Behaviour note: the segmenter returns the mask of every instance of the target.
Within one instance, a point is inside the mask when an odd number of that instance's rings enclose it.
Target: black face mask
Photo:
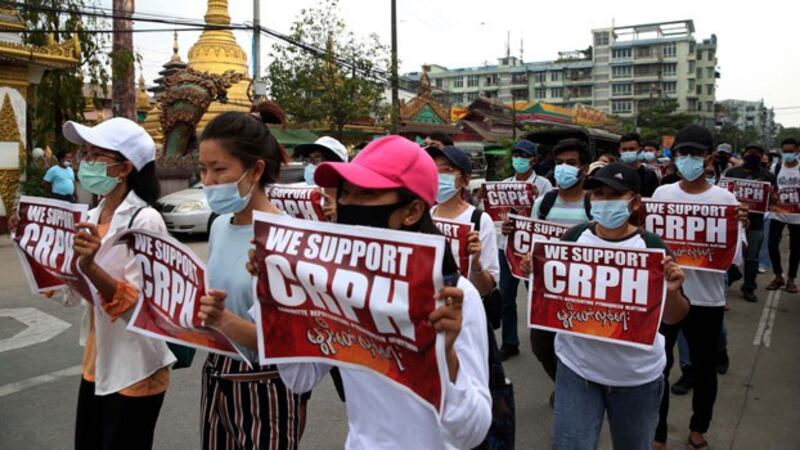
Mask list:
[[[748,155],[747,155],[743,158],[744,160],[744,165],[749,168],[753,169],[758,168],[760,163],[761,163],[761,156],[752,154]]]
[[[357,225],[388,229],[389,227],[389,216],[393,213],[400,207],[407,203],[404,202],[398,202],[393,204],[383,205],[348,205],[337,203],[337,223],[349,225]]]

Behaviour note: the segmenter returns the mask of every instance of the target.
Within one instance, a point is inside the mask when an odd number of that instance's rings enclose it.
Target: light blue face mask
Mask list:
[[[90,162],[86,161],[81,161],[78,173],[78,178],[82,186],[88,191],[97,195],[105,195],[112,191],[121,181],[116,177],[107,176],[107,168],[120,163],[109,164],[101,161]]]
[[[248,174],[248,170],[235,182],[213,185],[204,185],[203,188],[209,206],[213,212],[219,215],[231,213],[237,213],[243,210],[249,203],[254,189],[256,185],[253,185],[248,193],[244,196],[239,195],[238,185],[244,178]]]
[[[305,166],[304,171],[304,179],[308,185],[315,185],[314,178],[314,174],[316,169],[316,165],[310,164],[309,164]]]
[[[694,181],[704,173],[704,157],[683,155],[677,157],[675,160],[676,165],[683,178],[689,181]]]
[[[512,166],[516,173],[525,173],[529,171],[531,167],[531,160],[527,158],[521,157],[512,157]]]
[[[636,151],[627,151],[621,153],[621,161],[627,164],[631,164],[637,161],[638,157],[638,152]]]
[[[456,176],[452,174],[438,174],[438,186],[437,203],[443,203],[450,199],[458,193],[455,184]]]
[[[651,162],[655,161],[656,157],[654,152],[648,151],[646,152],[641,152],[639,155],[639,159],[646,162]]]
[[[711,185],[715,185],[716,184],[716,180],[715,177],[706,177],[706,182]]]
[[[619,228],[627,223],[630,217],[629,204],[631,200],[600,200],[591,202],[591,214],[594,220],[598,222],[603,227],[610,230]]]
[[[556,165],[554,172],[554,177],[558,187],[564,189],[568,189],[574,186],[579,180],[579,174],[580,170],[576,167],[564,163]]]
[[[783,162],[788,162],[790,163],[798,160],[798,155],[795,151],[795,153],[782,153],[782,158]]]

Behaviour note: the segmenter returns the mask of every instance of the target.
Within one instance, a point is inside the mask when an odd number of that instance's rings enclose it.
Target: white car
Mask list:
[[[209,207],[203,191],[203,183],[197,183],[191,187],[162,197],[157,201],[157,207],[165,222],[170,233],[207,233],[210,229],[212,223],[216,216]]]

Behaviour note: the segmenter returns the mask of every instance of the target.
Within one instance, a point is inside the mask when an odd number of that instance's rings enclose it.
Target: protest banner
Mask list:
[[[748,180],[733,178],[726,178],[724,177],[719,180],[718,186],[734,194],[737,200],[748,207],[748,211],[752,213],[765,213],[768,208],[770,192],[771,192],[771,183],[767,181]]]
[[[800,214],[800,186],[785,186],[778,189],[777,196],[778,200],[769,211],[782,214]]]
[[[443,287],[442,262],[446,242],[443,236],[306,221],[288,217],[255,212],[254,219],[258,276],[254,283],[260,364],[318,362],[371,371],[377,374],[390,385],[409,393],[424,405],[440,415],[442,409],[447,366],[444,354],[444,340],[429,324],[428,317],[439,305],[433,296]]]
[[[657,201],[643,198],[640,213],[645,229],[659,236],[669,247],[677,263],[682,267],[694,270],[702,270],[722,273],[727,271],[740,249],[741,229],[737,214],[737,204],[713,204]]]
[[[325,220],[323,208],[323,197],[321,189],[315,186],[287,185],[273,185],[265,189],[267,196],[274,205],[279,209],[285,212],[292,217],[301,219],[321,221]]]
[[[587,338],[641,348],[650,348],[655,342],[661,320],[666,291],[663,268],[665,253],[663,249],[645,249],[597,246],[558,241],[533,241],[532,272],[528,303],[529,327],[578,335]]]
[[[89,206],[58,200],[28,196],[21,196],[17,209],[18,223],[12,237],[29,286],[34,293],[43,293],[69,286],[88,301],[93,302],[92,290],[89,283],[80,271],[77,263],[78,258],[72,249],[76,232],[75,224],[86,220]]]
[[[515,230],[508,236],[505,252],[506,258],[509,264],[510,271],[514,277],[527,281],[529,277],[527,273],[522,271],[520,267],[523,256],[530,255],[534,240],[558,240],[571,227],[562,224],[515,215],[509,215]]]
[[[474,224],[470,223],[463,223],[434,217],[433,222],[446,239],[451,248],[451,251],[459,268],[461,275],[465,277],[469,277],[471,266],[471,258],[468,252],[468,236],[474,229]]]
[[[531,210],[536,196],[535,187],[532,183],[528,182],[506,181],[508,182],[488,182],[483,184],[483,208],[495,222],[501,222],[505,220],[508,214],[513,213],[525,216],[530,216]]]
[[[134,256],[142,276],[142,284],[139,288],[139,299],[127,326],[129,330],[149,337],[225,355],[231,357],[240,357],[248,361],[220,331],[203,325],[198,317],[200,298],[206,294],[207,288],[204,264],[189,248],[170,236],[140,229],[130,229],[122,232],[114,240],[113,245],[125,245]]]

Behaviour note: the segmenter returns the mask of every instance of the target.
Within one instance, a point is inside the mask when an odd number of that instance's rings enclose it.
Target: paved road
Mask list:
[[[73,428],[82,349],[77,343],[82,312],[79,308],[70,309],[30,293],[8,238],[0,237],[0,423],[0,449],[41,450],[72,448]],[[714,421],[707,437],[714,449],[800,449],[800,410],[797,405],[800,395],[800,296],[783,292],[769,295],[759,288],[760,301],[756,304],[744,303],[737,289],[732,289],[729,300],[731,308],[726,317],[729,333],[730,372],[721,377]],[[548,448],[551,413],[547,400],[553,386],[525,345],[523,355],[507,362],[506,371],[515,384],[517,409],[517,442],[520,449]],[[192,368],[175,371],[158,424],[155,448],[177,450],[199,448],[198,419],[200,388],[200,367],[203,356],[199,354]],[[330,382],[326,380],[314,392],[310,405],[308,426],[301,446],[306,449],[341,448],[347,431],[344,410]],[[669,424],[671,448],[685,448],[691,396],[673,397]],[[194,238],[189,245],[201,256],[206,256],[206,242]],[[611,449],[608,433],[604,430],[602,448]],[[525,301],[521,290],[518,301],[521,312]],[[759,280],[764,286],[769,278],[763,275]],[[24,323],[33,324],[29,330]]]

